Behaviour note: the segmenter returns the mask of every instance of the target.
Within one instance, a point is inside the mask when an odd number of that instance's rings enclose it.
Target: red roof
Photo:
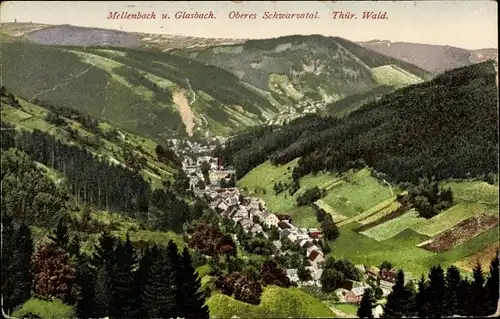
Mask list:
[[[380,275],[381,279],[383,279],[390,282],[395,282],[396,277],[397,275],[394,271],[385,269],[383,269],[380,271]]]
[[[291,219],[291,216],[286,214],[275,214],[279,220],[290,219]]]
[[[359,295],[359,296],[355,294],[351,291],[349,291],[345,296],[345,301],[348,302],[354,302],[356,303],[361,301],[362,297],[362,295]]]
[[[309,232],[309,235],[310,237],[315,239],[320,237],[321,236],[321,232],[319,231],[315,231],[317,232]]]
[[[289,224],[283,221],[280,221],[278,224],[278,226],[282,229],[290,228],[290,226],[288,225]]]
[[[316,250],[312,250],[308,257],[308,258],[310,261],[314,261],[319,254]]]

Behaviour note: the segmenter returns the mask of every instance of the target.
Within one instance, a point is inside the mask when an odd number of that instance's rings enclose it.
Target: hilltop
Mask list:
[[[393,42],[385,40],[371,40],[373,41],[357,42],[357,44],[380,53],[418,66],[423,69],[432,73],[437,74],[452,69],[486,61],[491,59],[498,60],[498,50],[493,48],[487,48],[475,50],[470,50],[456,47],[441,45],[432,45],[419,43],[401,42]]]
[[[61,25],[11,24],[2,24],[0,30],[3,34],[3,64],[12,66],[3,70],[4,83],[9,90],[28,101],[35,101],[73,108],[135,134],[155,138],[173,135],[231,135],[248,127],[268,123],[280,124],[306,113],[324,111],[327,104],[336,102],[354,95],[383,92],[430,79],[430,74],[413,65],[376,53],[342,38],[317,36],[293,36],[262,40],[203,39],[163,35],[149,35],[119,31]],[[43,66],[52,65],[52,70],[49,74]],[[348,106],[342,114],[351,112]]]
[[[241,80],[261,90],[267,91],[282,105],[288,106],[282,114],[268,123],[282,123],[295,118],[294,113],[308,113],[323,110],[327,104],[335,102],[356,94],[362,94],[384,86],[394,88],[425,81],[431,78],[430,74],[414,65],[391,58],[366,49],[348,40],[337,37],[327,37],[319,35],[294,35],[270,39],[252,40],[237,44],[216,46],[205,48],[188,48],[181,50],[170,50],[175,54],[199,61],[205,64],[217,66],[234,74]]]

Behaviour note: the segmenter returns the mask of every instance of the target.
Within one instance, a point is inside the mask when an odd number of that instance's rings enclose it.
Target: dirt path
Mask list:
[[[190,137],[193,135],[194,121],[194,115],[191,109],[188,101],[185,95],[185,92],[183,88],[176,90],[173,94],[173,99],[174,103],[178,105],[180,109],[180,113],[182,120],[186,127],[186,131]]]

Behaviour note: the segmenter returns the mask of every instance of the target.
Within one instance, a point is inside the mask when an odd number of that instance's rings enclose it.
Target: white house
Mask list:
[[[298,272],[297,269],[288,269],[286,270],[287,276],[290,280],[290,281],[295,282],[299,282],[300,280],[298,276]]]
[[[279,220],[276,216],[276,215],[270,213],[265,217],[264,222],[267,226],[271,227],[272,226],[277,226],[280,221]]]
[[[372,309],[372,313],[374,318],[380,318],[383,314],[383,309],[382,305],[378,304],[380,305],[378,305],[374,308]]]

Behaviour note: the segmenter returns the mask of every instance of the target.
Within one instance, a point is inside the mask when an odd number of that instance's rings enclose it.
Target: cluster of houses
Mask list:
[[[235,170],[230,167],[223,167],[217,158],[206,155],[207,148],[202,148],[193,146],[190,151],[190,156],[186,156],[182,164],[184,170],[190,181],[190,187],[197,196],[209,198],[210,207],[223,216],[231,219],[242,226],[245,231],[255,234],[260,233],[267,237],[267,235],[263,230],[262,225],[264,224],[268,227],[276,226],[280,232],[280,239],[272,242],[281,253],[281,239],[287,238],[305,249],[310,264],[308,268],[313,279],[305,284],[300,282],[297,275],[297,269],[287,269],[289,279],[299,284],[320,286],[319,280],[322,272],[320,265],[325,259],[321,249],[314,242],[321,237],[321,232],[317,229],[299,228],[293,225],[291,216],[284,214],[274,214],[267,209],[264,201],[257,197],[243,196],[237,188],[221,188],[221,180],[228,179],[235,174]],[[202,189],[198,187],[199,181],[205,179],[200,166],[205,162],[209,163],[209,176],[210,184]],[[186,145],[175,141],[174,146]]]
[[[322,264],[326,259],[320,247],[316,246],[316,240],[321,238],[321,231],[314,229],[299,228],[293,225],[291,216],[284,214],[274,214],[267,209],[264,201],[258,197],[244,196],[236,187],[230,188],[221,188],[221,180],[228,178],[236,172],[231,167],[223,168],[218,159],[207,155],[207,150],[211,150],[211,146],[203,147],[196,145],[191,145],[191,156],[186,156],[183,162],[183,168],[190,180],[190,187],[197,196],[208,198],[210,207],[223,216],[231,219],[242,226],[245,231],[254,234],[262,233],[266,238],[268,234],[264,232],[262,225],[269,227],[276,226],[280,232],[280,239],[272,242],[281,254],[282,239],[287,238],[305,250],[310,266],[305,268],[310,271],[312,280],[307,282],[300,282],[297,269],[287,269],[286,272],[291,281],[296,283],[300,286],[307,286],[312,285],[321,287],[320,279],[322,272]],[[365,289],[370,287],[366,282],[369,276],[378,282],[384,296],[388,296],[394,284],[396,276],[396,271],[385,269],[380,270],[376,267],[366,267],[362,265],[355,265],[364,278],[359,282],[348,280],[344,281],[341,287],[334,292],[341,303],[359,303],[364,293]],[[199,180],[204,178],[201,168],[203,162],[209,163],[209,174],[210,184],[202,189],[198,187]],[[181,144],[173,143],[177,146]]]
[[[321,249],[315,243],[315,239],[321,238],[321,232],[317,229],[312,228],[308,229],[295,227],[292,223],[291,216],[284,214],[275,214],[268,211],[264,202],[260,198],[241,195],[237,188],[220,188],[213,190],[209,189],[204,191],[210,200],[210,207],[212,208],[222,216],[232,219],[235,223],[240,223],[247,232],[255,233],[262,233],[267,237],[263,230],[261,224],[265,224],[268,227],[277,227],[280,232],[280,240],[272,241],[277,249],[281,251],[281,239],[287,238],[306,250],[310,265],[312,277],[317,277],[318,284],[321,275],[320,268],[320,263],[324,261],[324,255]],[[288,270],[290,280],[297,281],[293,274],[297,272],[296,268]]]

